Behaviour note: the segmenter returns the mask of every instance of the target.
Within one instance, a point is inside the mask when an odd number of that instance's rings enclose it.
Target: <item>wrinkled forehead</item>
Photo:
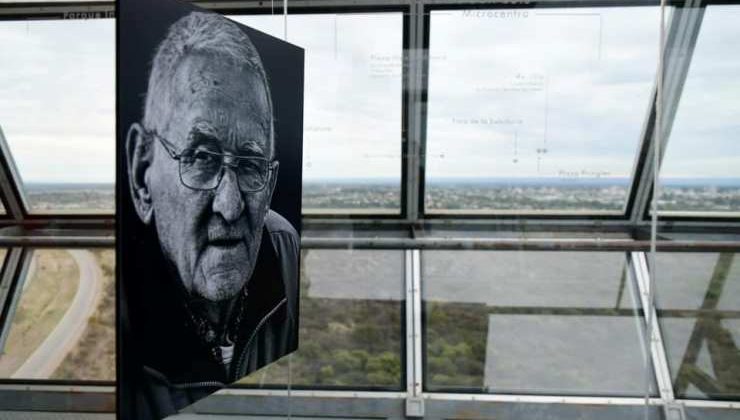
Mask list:
[[[271,155],[273,146],[272,113],[265,79],[253,66],[238,62],[228,57],[202,53],[191,55],[182,60],[176,71],[172,81],[174,102],[173,129],[180,133],[173,142],[186,146],[182,143],[192,140],[193,134],[202,133],[206,134],[222,143],[222,147],[236,153],[249,149],[267,156]]]

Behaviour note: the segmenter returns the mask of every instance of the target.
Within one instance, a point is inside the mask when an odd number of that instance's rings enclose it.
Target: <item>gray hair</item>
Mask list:
[[[264,83],[270,114],[272,114],[272,99],[266,74],[258,52],[248,35],[241,30],[235,23],[215,13],[199,12],[192,12],[171,25],[165,38],[159,45],[153,60],[149,79],[144,111],[144,126],[151,129],[165,130],[169,128],[170,114],[176,102],[176,88],[173,84],[173,76],[184,58],[199,52],[210,52],[230,60],[237,65],[245,66],[255,71],[257,75]],[[271,149],[274,149],[274,128],[270,122],[270,131]]]

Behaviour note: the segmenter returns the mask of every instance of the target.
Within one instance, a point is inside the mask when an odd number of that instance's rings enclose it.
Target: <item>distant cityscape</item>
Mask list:
[[[530,178],[526,179],[473,179],[430,181],[426,185],[424,202],[427,212],[478,213],[489,211],[523,212],[542,211],[621,211],[626,203],[629,187],[628,179],[592,179]],[[336,210],[340,212],[368,212],[397,213],[401,206],[401,189],[399,181],[352,180],[348,181],[306,181],[303,186],[302,206],[305,213],[326,213]],[[28,183],[25,187],[27,201],[33,211],[45,213],[53,212],[112,213],[115,209],[115,197],[113,184],[74,184]],[[660,209],[664,211],[685,211],[740,212],[740,180],[730,179],[714,180],[697,180],[668,180],[661,185]]]
[[[77,212],[86,213],[111,213],[115,211],[115,193],[113,184],[96,184],[74,183],[65,184],[57,183],[25,183],[26,200],[33,211],[42,213],[57,212],[73,213]]]

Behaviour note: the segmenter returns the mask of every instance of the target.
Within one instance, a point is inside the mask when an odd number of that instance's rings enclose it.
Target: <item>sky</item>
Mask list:
[[[659,7],[633,7],[603,9],[543,9],[511,11],[433,11],[431,17],[429,111],[427,133],[427,178],[440,178],[454,176],[517,177],[521,176],[552,177],[594,174],[610,177],[626,177],[630,176],[657,66]]]
[[[434,11],[431,18],[426,173],[429,180],[456,177],[626,177],[631,174],[657,68],[659,11],[657,6],[601,9],[531,9],[515,11]],[[0,22],[0,124],[25,182],[114,182],[114,163],[115,83],[114,24],[112,20]],[[304,127],[304,179],[382,178],[401,179],[402,52],[402,13],[377,13],[373,14],[289,16],[287,40],[306,49],[306,81]],[[740,177],[740,122],[740,86],[734,79],[740,66],[740,6],[713,6],[708,8],[666,156],[665,173],[667,177]],[[235,16],[238,21],[283,38],[283,16]]]

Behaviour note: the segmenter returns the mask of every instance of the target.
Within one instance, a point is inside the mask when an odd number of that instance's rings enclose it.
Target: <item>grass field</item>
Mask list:
[[[67,356],[52,377],[57,379],[96,380],[115,380],[115,364],[116,360],[115,331],[115,250],[92,250],[103,274],[102,298],[98,307],[95,312],[90,318],[86,329],[77,345]]]
[[[4,354],[0,358],[0,377],[8,377],[14,373],[51,332],[66,312],[76,293],[79,281],[79,270],[73,258],[66,250],[35,250],[31,270],[14,316]]]

